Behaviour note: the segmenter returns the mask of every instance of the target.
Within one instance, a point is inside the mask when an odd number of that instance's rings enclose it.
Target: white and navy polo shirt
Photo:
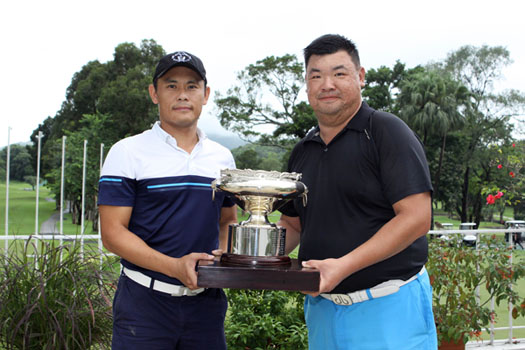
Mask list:
[[[142,239],[152,248],[172,257],[181,257],[193,252],[210,252],[218,247],[218,239],[220,211],[223,206],[232,206],[234,202],[224,197],[223,193],[217,192],[213,201],[212,196],[211,182],[220,176],[220,169],[235,168],[233,156],[228,149],[215,142],[208,139],[202,131],[198,130],[199,141],[190,154],[178,147],[175,139],[163,130],[158,121],[152,129],[117,142],[110,150],[105,160],[99,184],[98,205],[124,206],[133,207],[128,229]],[[143,269],[122,258],[122,264],[128,268],[140,271],[154,278],[170,283],[183,284],[177,280],[156,272]]]

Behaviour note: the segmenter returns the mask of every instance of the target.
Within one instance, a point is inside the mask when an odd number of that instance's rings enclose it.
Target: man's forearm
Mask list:
[[[290,254],[298,245],[300,241],[301,224],[298,217],[290,217],[283,214],[277,224],[279,226],[283,227],[286,231],[285,250],[285,254]]]
[[[397,212],[395,217],[388,222],[373,236],[366,242],[341,258],[340,259],[345,270],[345,275],[347,276],[374,264],[387,259],[397,254],[405,249],[409,246],[417,239],[427,233],[430,227],[431,214],[430,205],[430,197],[423,193],[409,198],[408,202],[409,206],[401,206]]]
[[[104,246],[111,252],[136,265],[150,270],[159,272],[170,276],[170,270],[169,266],[174,263],[175,258],[172,258],[155,250],[150,247],[139,237],[124,227],[119,228],[114,228],[111,233],[107,232],[103,232],[103,238]]]

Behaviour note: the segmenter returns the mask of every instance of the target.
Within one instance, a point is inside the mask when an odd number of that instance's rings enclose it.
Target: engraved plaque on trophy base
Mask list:
[[[275,290],[302,291],[318,291],[320,278],[320,273],[317,269],[304,268],[300,265],[297,259],[291,259],[289,265],[265,266],[252,267],[247,265],[239,266],[226,265],[220,261],[215,261],[212,263],[201,261],[198,268],[198,287],[213,288],[256,289]]]

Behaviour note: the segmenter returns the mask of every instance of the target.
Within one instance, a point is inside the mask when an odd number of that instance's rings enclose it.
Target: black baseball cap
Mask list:
[[[206,84],[207,82],[206,76],[206,72],[203,64],[201,60],[196,56],[184,51],[176,51],[178,52],[171,53],[163,57],[158,63],[156,67],[153,79],[153,83],[156,84],[157,80],[163,75],[170,69],[176,66],[184,66],[193,70],[199,74]]]

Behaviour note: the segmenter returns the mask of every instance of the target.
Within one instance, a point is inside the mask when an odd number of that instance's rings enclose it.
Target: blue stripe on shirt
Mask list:
[[[122,179],[108,178],[102,178],[98,181],[101,182],[107,181],[112,182],[122,182]]]
[[[146,187],[149,189],[161,188],[172,187],[191,186],[198,186],[207,187],[211,187],[211,184],[202,183],[198,183],[186,182],[184,183],[174,183],[168,184],[150,185]]]

